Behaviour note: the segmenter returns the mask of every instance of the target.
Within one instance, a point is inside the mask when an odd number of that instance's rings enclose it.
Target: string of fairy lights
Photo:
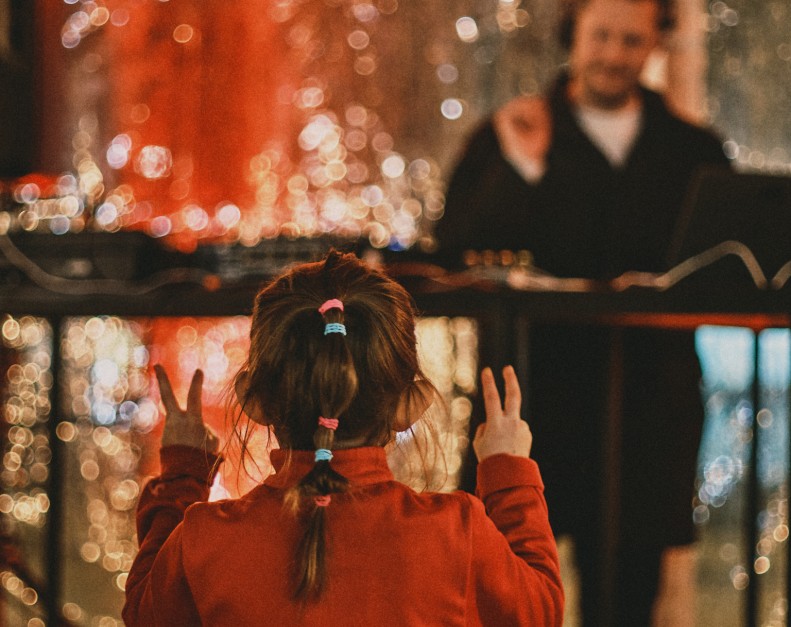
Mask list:
[[[47,491],[47,482],[52,454],[49,431],[47,425],[51,412],[49,393],[52,387],[51,356],[52,329],[46,321],[28,316],[17,318],[6,316],[0,327],[0,353],[3,357],[4,381],[2,397],[4,413],[0,433],[3,437],[0,503],[0,532],[6,537],[23,539],[41,547],[46,517],[51,505]],[[27,623],[31,627],[44,626],[38,615],[39,596],[32,582],[18,576],[18,572],[4,568],[0,573],[0,584],[10,597],[16,599],[22,607],[30,608],[34,615]]]
[[[432,224],[442,216],[444,179],[440,164],[428,153],[409,156],[400,150],[381,110],[388,74],[377,46],[377,35],[388,35],[386,23],[405,10],[394,0],[374,2],[315,2],[279,0],[260,16],[282,25],[284,41],[302,69],[303,78],[281,104],[301,113],[296,130],[298,152],[275,146],[249,156],[247,171],[237,173],[251,188],[252,201],[247,204],[232,199],[207,208],[188,197],[195,155],[183,154],[179,147],[144,144],[137,129],[160,113],[145,102],[136,103],[131,114],[132,128],[115,130],[102,128],[101,102],[91,93],[74,94],[83,101],[71,141],[73,171],[49,182],[23,182],[12,193],[19,210],[0,215],[0,231],[27,230],[63,234],[87,229],[112,232],[127,228],[143,229],[155,237],[167,237],[175,242],[225,239],[249,246],[277,237],[312,237],[329,233],[348,239],[366,238],[375,248],[405,249],[419,242],[430,249]],[[98,68],[107,64],[98,42],[107,28],[116,37],[136,16],[125,2],[77,0],[61,32],[61,44],[75,56],[74,71],[85,81],[97,81]],[[461,45],[470,45],[495,33],[507,35],[529,23],[528,12],[513,0],[499,0],[489,26],[466,15],[448,23],[448,35]],[[444,54],[432,60],[438,99],[429,116],[435,126],[469,116],[464,100],[452,92],[460,74],[452,59],[454,50],[450,46]],[[342,68],[336,77],[348,82],[363,81],[349,89],[327,79],[328,54],[316,54],[316,49],[331,49],[340,34],[316,27],[316,21],[337,14],[336,23],[346,30],[344,44],[331,63]],[[170,179],[167,204],[122,181],[135,179]],[[172,46],[185,45],[199,38],[198,27],[184,23],[172,25]]]

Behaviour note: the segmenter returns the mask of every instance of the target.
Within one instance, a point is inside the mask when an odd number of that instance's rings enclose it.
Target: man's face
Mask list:
[[[658,16],[659,8],[656,0],[590,0],[579,12],[576,19],[570,56],[573,92],[578,102],[603,109],[616,109],[625,105],[636,91],[640,74],[647,58],[659,40]]]

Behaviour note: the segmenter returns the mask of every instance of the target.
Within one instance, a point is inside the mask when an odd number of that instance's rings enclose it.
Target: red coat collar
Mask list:
[[[348,479],[353,486],[362,486],[395,480],[388,465],[384,448],[374,446],[337,450],[333,450],[333,458],[331,462],[333,469]],[[297,482],[310,471],[314,464],[314,451],[303,451],[299,450],[289,451],[278,449],[271,451],[271,461],[276,473],[267,478],[266,485],[282,488],[289,487]]]

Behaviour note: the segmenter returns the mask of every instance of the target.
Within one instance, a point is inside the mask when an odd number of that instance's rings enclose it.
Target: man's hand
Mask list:
[[[505,401],[503,407],[491,368],[484,368],[481,374],[482,390],[487,420],[478,427],[473,443],[473,447],[479,461],[498,454],[508,454],[528,458],[530,454],[532,443],[532,434],[527,423],[520,418],[521,396],[519,384],[513,367],[508,366],[503,369],[505,388]]]
[[[546,165],[545,161],[552,137],[552,123],[550,111],[545,99],[537,97],[519,97],[510,101],[495,113],[493,120],[496,133],[504,156],[521,170],[534,170],[542,175]]]
[[[202,418],[202,404],[201,397],[203,378],[202,370],[196,370],[193,376],[188,393],[186,410],[182,410],[175,398],[167,373],[159,364],[154,367],[160,390],[161,399],[166,411],[165,425],[162,438],[162,447],[178,445],[201,449],[214,454],[218,448],[219,441],[204,424]]]

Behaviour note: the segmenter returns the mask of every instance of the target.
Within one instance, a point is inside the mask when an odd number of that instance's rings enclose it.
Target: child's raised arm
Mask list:
[[[148,482],[141,493],[137,514],[137,524],[139,551],[130,570],[126,587],[126,602],[123,612],[124,621],[128,626],[163,624],[193,625],[200,623],[182,568],[180,523],[187,508],[195,502],[207,500],[211,481],[216,471],[218,440],[203,424],[201,400],[203,373],[197,369],[191,381],[185,410],[177,401],[165,370],[157,364],[155,371],[166,413],[160,456],[162,464],[161,475]]]
[[[477,594],[477,610],[483,624],[512,624],[556,627],[562,624],[564,600],[556,546],[549,522],[541,477],[535,461],[529,458],[532,445],[532,435],[526,422],[520,418],[521,395],[517,378],[513,368],[509,366],[503,370],[506,397],[502,404],[491,369],[485,368],[481,374],[482,390],[487,421],[478,428],[473,445],[479,460],[477,492],[484,505],[486,515],[473,529],[473,569]]]

